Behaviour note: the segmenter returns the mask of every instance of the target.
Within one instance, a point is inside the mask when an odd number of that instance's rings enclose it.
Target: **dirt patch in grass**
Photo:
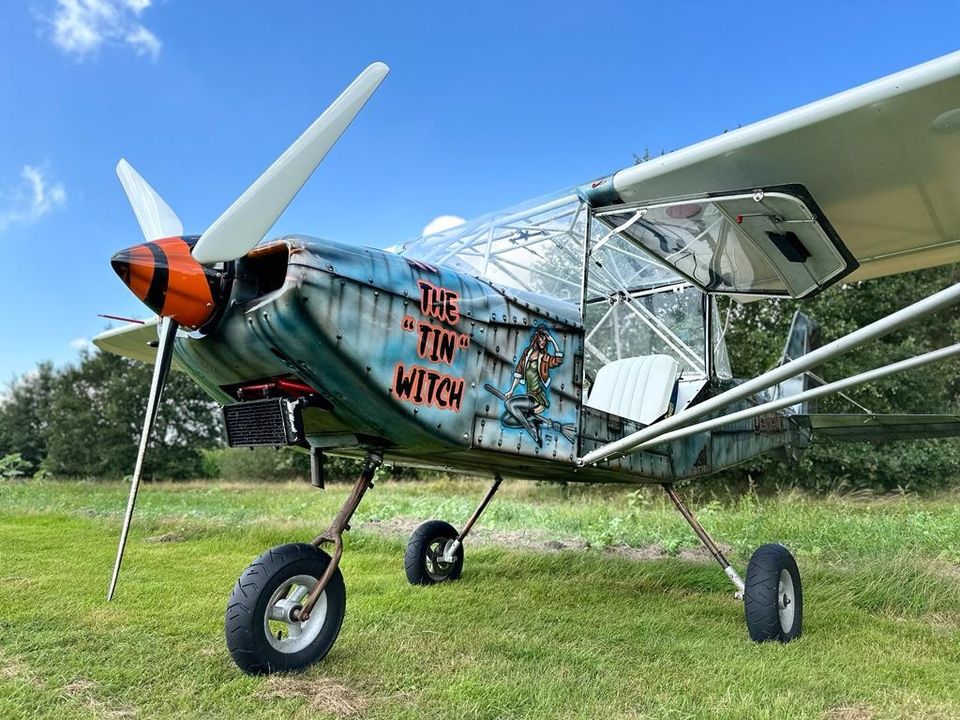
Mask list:
[[[88,716],[100,720],[126,720],[137,717],[137,709],[127,706],[119,706],[103,701],[97,697],[98,685],[93,681],[86,678],[77,678],[63,687],[61,691],[65,697],[82,705],[85,709]]]
[[[590,547],[589,543],[582,538],[572,537],[557,537],[546,531],[534,529],[516,530],[501,530],[482,527],[476,527],[469,536],[469,543],[480,545],[494,545],[515,550],[553,552],[564,550],[583,550]],[[423,521],[411,518],[394,518],[386,520],[372,520],[361,524],[358,529],[393,536],[408,538]]]
[[[950,634],[960,629],[960,613],[943,611],[928,613],[924,619],[934,631],[946,634]]]
[[[260,698],[267,700],[281,698],[301,698],[309,702],[310,708],[318,713],[329,714],[341,717],[355,716],[365,711],[369,704],[367,699],[351,688],[335,680],[324,677],[293,677],[276,676],[266,679]]]
[[[960,563],[935,561],[931,564],[934,566],[934,570],[942,570],[947,576],[952,578],[956,581],[960,581]]]
[[[152,543],[170,543],[181,542],[186,539],[182,533],[170,532],[145,538],[145,542]]]
[[[591,544],[585,539],[574,536],[557,537],[548,531],[536,529],[505,530],[477,527],[471,533],[467,542],[478,545],[497,546],[512,550],[542,552],[583,551],[591,549]],[[712,555],[703,547],[685,548],[676,553],[671,553],[661,544],[655,543],[640,547],[621,545],[612,545],[603,548],[602,552],[606,555],[641,561],[657,560],[674,557],[697,562],[712,561]],[[422,521],[411,518],[394,518],[386,520],[372,520],[359,524],[358,529],[396,537],[409,537]],[[720,544],[721,549],[728,554],[733,550],[729,545]]]
[[[82,678],[78,678],[65,685],[62,689],[63,693],[71,698],[84,697],[93,691],[96,687],[96,683],[88,679]]]
[[[830,709],[822,716],[823,720],[871,720],[875,717],[872,709],[866,706],[860,705],[853,705],[851,706],[843,706]]]
[[[42,687],[43,684],[41,678],[32,672],[28,666],[19,658],[15,656],[11,656],[0,653],[0,679],[10,679],[22,681],[34,687]]]
[[[702,562],[712,562],[713,558],[707,549],[701,546],[690,548],[685,548],[674,554],[669,552],[664,546],[658,543],[637,547],[619,545],[609,546],[603,549],[604,555],[610,555],[638,561],[647,561],[678,557],[687,561]],[[727,555],[732,554],[732,547],[719,542],[718,547]]]

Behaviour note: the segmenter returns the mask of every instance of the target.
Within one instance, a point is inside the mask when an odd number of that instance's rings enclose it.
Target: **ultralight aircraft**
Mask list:
[[[146,240],[114,255],[112,268],[157,317],[104,332],[94,342],[103,349],[155,365],[109,596],[113,597],[159,399],[171,367],[184,371],[221,405],[229,446],[291,446],[310,455],[312,484],[322,488],[325,454],[363,457],[363,471],[330,527],[311,540],[268,549],[241,574],[227,603],[226,644],[238,667],[251,674],[302,669],[326,656],[338,636],[345,610],[345,585],[339,568],[345,529],[383,462],[492,476],[493,484],[461,531],[441,520],[426,521],[410,537],[403,564],[410,583],[426,585],[459,579],[469,533],[505,478],[661,485],[742,597],[749,634],[754,641],[788,641],[802,634],[803,600],[799,567],[780,543],[760,546],[742,578],[676,493],[677,481],[700,478],[764,454],[794,455],[816,439],[869,440],[949,436],[960,433],[960,417],[817,413],[816,398],[960,354],[960,343],[833,382],[820,381],[812,368],[960,300],[960,285],[952,286],[823,346],[814,320],[797,313],[779,366],[750,380],[735,379],[727,358],[720,295],[745,303],[772,298],[811,298],[836,283],[874,278],[960,261],[960,51],[596,180],[563,193],[383,250],[291,235],[264,242],[267,232],[389,72],[383,63],[372,63],[266,171],[200,235],[186,235],[176,214],[124,159],[116,169]]]

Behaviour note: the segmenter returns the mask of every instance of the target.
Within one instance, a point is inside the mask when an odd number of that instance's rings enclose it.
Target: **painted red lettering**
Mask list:
[[[449,409],[459,413],[463,402],[464,379],[447,375],[419,366],[404,367],[403,363],[398,363],[395,368],[393,385],[391,389],[393,395],[399,399],[418,405],[425,405],[444,410]]]
[[[418,284],[420,291],[420,308],[424,314],[450,324],[457,324],[460,318],[459,307],[459,292],[437,287],[428,282],[420,280]]]

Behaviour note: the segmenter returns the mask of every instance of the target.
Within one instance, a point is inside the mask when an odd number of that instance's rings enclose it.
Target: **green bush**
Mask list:
[[[280,449],[268,447],[256,448],[219,448],[203,451],[203,467],[205,476],[223,479],[258,480],[310,480],[310,460],[308,454],[288,448]],[[325,456],[325,474],[328,479],[333,480],[353,479],[360,470],[360,461],[344,458]]]
[[[205,472],[208,476],[226,479],[255,480],[288,480],[309,478],[309,456],[288,449],[278,450],[271,447],[257,448],[219,448],[205,451],[203,463]]]
[[[83,352],[78,363],[57,369],[47,362],[15,381],[0,401],[0,457],[17,452],[26,464],[26,476],[44,472],[63,477],[118,478],[132,473],[141,432],[152,371],[151,366],[107,353]],[[221,426],[215,404],[183,372],[173,372],[167,381],[143,472],[147,478],[179,478],[196,477],[201,474],[202,448],[215,446],[221,442]]]
[[[30,464],[21,457],[20,453],[11,453],[0,458],[0,479],[4,480],[21,478],[29,475],[30,468]]]

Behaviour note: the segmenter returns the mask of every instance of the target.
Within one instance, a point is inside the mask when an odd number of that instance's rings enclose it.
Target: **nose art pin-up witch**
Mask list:
[[[547,391],[550,380],[550,370],[562,364],[564,355],[559,350],[556,342],[545,326],[541,324],[536,328],[529,345],[521,355],[515,371],[513,383],[507,394],[508,399],[513,397],[519,384],[525,384],[525,394],[536,402],[532,409],[534,415],[541,415],[550,405]],[[552,346],[554,353],[550,353],[548,345]]]
[[[547,418],[543,414],[550,405],[549,395],[550,371],[563,363],[563,353],[545,325],[540,324],[535,329],[529,344],[522,352],[514,372],[512,385],[506,394],[489,385],[484,387],[505,402],[505,409],[501,421],[507,427],[523,428],[542,446],[541,426],[545,425],[559,431],[572,442],[571,429]],[[522,383],[525,392],[517,395],[517,389]]]

